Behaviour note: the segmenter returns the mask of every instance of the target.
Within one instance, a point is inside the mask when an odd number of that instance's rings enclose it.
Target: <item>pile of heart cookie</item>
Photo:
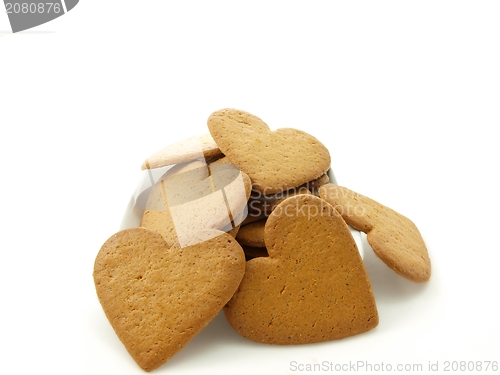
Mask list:
[[[193,137],[169,146],[147,158],[142,167],[146,170],[169,167],[151,188],[140,226],[123,230],[110,237],[100,249],[94,264],[94,281],[99,300],[110,323],[130,354],[142,369],[150,371],[162,365],[178,352],[222,310],[231,326],[241,335],[253,341],[271,344],[304,344],[339,339],[369,331],[377,326],[379,318],[369,277],[348,225],[366,233],[368,242],[377,256],[401,276],[415,282],[429,281],[430,261],[425,244],[416,226],[408,218],[368,197],[329,182],[330,155],[325,146],[314,137],[300,130],[285,128],[272,130],[260,118],[241,110],[223,108],[208,117],[209,134]]]

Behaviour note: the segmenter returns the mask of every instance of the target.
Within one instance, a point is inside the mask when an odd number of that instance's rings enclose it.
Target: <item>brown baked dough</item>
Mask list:
[[[283,201],[268,218],[265,227],[265,241],[269,256],[249,259],[244,277],[237,292],[223,310],[231,326],[244,337],[254,341],[273,344],[303,344],[338,339],[368,331],[378,325],[378,315],[370,282],[354,240],[344,220],[329,203],[313,195],[296,195]]]
[[[340,213],[347,223],[354,228],[367,234],[367,240],[377,256],[398,274],[417,283],[429,281],[431,273],[431,263],[425,243],[417,227],[410,219],[372,199],[340,186],[333,184],[322,185],[319,191],[320,196],[334,206]]]
[[[143,370],[150,371],[162,365],[185,346],[195,335],[211,321],[235,292],[243,276],[245,268],[245,256],[242,249],[235,239],[225,233],[221,232],[206,241],[201,241],[196,245],[183,248],[169,248],[163,237],[159,234],[144,228],[131,228],[116,233],[103,244],[96,258],[93,275],[98,298],[109,321],[129,353]]]

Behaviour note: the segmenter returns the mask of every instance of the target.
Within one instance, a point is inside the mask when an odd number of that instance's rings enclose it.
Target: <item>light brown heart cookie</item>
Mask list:
[[[208,167],[199,160],[185,165],[177,166],[168,171],[155,185],[152,190],[141,222],[141,226],[155,231],[163,235],[170,247],[178,244],[182,247],[191,245],[193,240],[193,234],[202,229],[217,229],[229,231],[238,226],[244,218],[246,211],[246,206],[251,188],[251,183],[249,178],[232,164],[221,164],[210,173]],[[236,228],[231,234],[237,233]]]
[[[214,157],[221,154],[221,151],[209,133],[204,135],[191,137],[170,145],[155,153],[146,159],[142,165],[141,169],[153,169],[175,164],[182,163],[198,159],[204,159]]]
[[[267,195],[283,191],[293,187],[297,187],[322,175],[330,168],[330,154],[324,145],[314,137],[300,130],[284,128],[273,131],[259,118],[244,111],[233,109],[224,109],[215,112],[208,118],[208,127],[212,136],[221,150],[231,162],[237,166],[249,176],[253,184],[253,188]]]
[[[303,344],[338,339],[368,331],[378,325],[378,315],[370,282],[354,240],[345,222],[335,209],[325,201],[313,195],[297,195],[282,202],[267,219],[265,230],[265,241],[269,256],[248,260],[244,277],[237,292],[224,309],[228,321],[235,330],[248,339],[259,342],[275,344]]]
[[[372,199],[340,186],[332,184],[322,185],[319,191],[320,196],[331,204],[339,211],[346,222],[354,228],[367,234],[367,240],[376,254],[381,259],[398,274],[414,282],[424,282],[429,280],[431,273],[431,264],[427,249],[422,237],[416,225],[408,218]]]
[[[98,297],[105,313],[116,333],[132,357],[143,370],[150,371],[162,365],[178,352],[200,331],[211,321],[235,292],[244,274],[245,260],[243,251],[235,239],[222,232],[208,240],[193,246],[181,249],[169,248],[161,235],[143,228],[131,228],[117,233],[106,241],[96,257],[93,276]]]

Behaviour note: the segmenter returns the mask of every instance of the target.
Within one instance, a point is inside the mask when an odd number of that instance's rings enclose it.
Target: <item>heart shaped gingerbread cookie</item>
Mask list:
[[[331,204],[339,211],[346,222],[354,228],[367,234],[367,240],[377,256],[398,274],[414,282],[425,282],[430,279],[431,271],[431,263],[425,243],[417,227],[410,219],[372,199],[340,186],[333,184],[326,184],[319,188],[319,195]]]
[[[235,292],[243,276],[245,268],[245,259],[243,251],[235,239],[220,231],[217,236],[210,235],[207,240],[190,247],[170,249],[161,235],[144,228],[133,228],[118,232],[106,241],[96,257],[93,276],[98,297],[108,319],[127,350],[141,368],[148,372],[163,364],[179,351],[203,328],[211,321]]]
[[[215,112],[208,118],[208,128],[213,138],[221,150],[229,160],[249,176],[253,183],[253,188],[267,195],[281,192],[290,188],[297,187],[324,174],[330,168],[330,156],[328,151],[322,143],[314,137],[300,130],[284,128],[273,131],[259,118],[244,111],[233,109],[224,109]]]
[[[269,256],[248,260],[244,277],[236,293],[223,310],[231,326],[243,336],[253,341],[275,344],[303,344],[338,339],[368,331],[378,325],[378,315],[370,282],[355,242],[344,220],[329,203],[313,195],[297,195],[287,199],[277,206],[267,220],[265,228],[265,241]]]

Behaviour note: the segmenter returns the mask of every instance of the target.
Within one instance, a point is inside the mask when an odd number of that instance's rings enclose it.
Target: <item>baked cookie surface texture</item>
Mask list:
[[[231,326],[243,336],[253,341],[272,344],[305,344],[343,338],[368,331],[378,325],[378,314],[370,282],[355,242],[345,222],[334,208],[324,200],[312,195],[296,195],[285,200],[277,206],[267,220],[265,228],[265,241],[269,256],[248,260],[245,275],[236,293],[223,310]]]
[[[245,257],[243,251],[235,239],[223,232],[216,236],[192,246],[181,248],[169,248],[161,235],[144,228],[134,228],[121,231],[109,238],[102,246],[95,260],[93,276],[97,294],[103,309],[111,325],[131,356],[143,370],[150,371],[162,365],[185,346],[191,339],[213,319],[235,292],[243,276],[245,268]]]
[[[330,155],[328,150],[319,140],[303,131],[289,128],[283,128],[271,131],[267,124],[259,118],[247,112],[235,109],[224,109],[211,114],[207,122],[210,133],[220,149],[229,160],[249,176],[253,184],[253,188],[267,195],[282,192],[290,188],[297,187],[307,182],[319,178],[330,168]]]
[[[429,281],[431,273],[431,263],[425,243],[417,227],[410,219],[370,198],[343,187],[333,184],[325,184],[319,190],[320,196],[334,206],[340,213],[347,223],[354,228],[367,234],[367,240],[375,253],[384,263],[400,275],[417,283]]]

